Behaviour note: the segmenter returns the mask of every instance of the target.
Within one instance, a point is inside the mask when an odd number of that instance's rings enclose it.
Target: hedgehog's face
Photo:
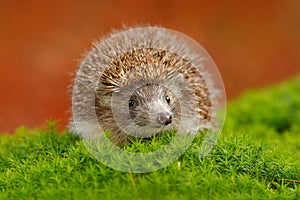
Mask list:
[[[158,84],[145,84],[134,91],[131,96],[128,102],[129,113],[131,118],[137,126],[153,129],[160,128],[168,125],[172,125],[175,116],[174,115],[176,100],[175,96],[168,90],[162,86]]]

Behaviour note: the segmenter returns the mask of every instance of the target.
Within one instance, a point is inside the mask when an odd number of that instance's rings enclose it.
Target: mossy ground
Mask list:
[[[198,135],[188,150],[177,160],[168,167],[150,173],[136,174],[117,171],[110,168],[101,163],[88,152],[80,138],[65,132],[59,133],[51,121],[46,128],[30,130],[24,127],[17,129],[13,135],[0,135],[0,199],[300,199],[300,77],[282,85],[258,91],[250,91],[228,105],[226,122],[221,136],[209,156],[199,159],[198,149],[203,137]],[[129,151],[142,151],[152,145],[143,145],[139,139],[128,146],[122,147]],[[156,137],[153,142],[156,146],[165,142],[169,137]]]

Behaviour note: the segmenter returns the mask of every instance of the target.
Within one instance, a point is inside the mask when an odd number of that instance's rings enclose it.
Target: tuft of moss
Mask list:
[[[199,159],[199,148],[202,143],[204,134],[196,136],[190,148],[179,158],[173,163],[167,167],[153,172],[141,174],[126,173],[114,170],[104,165],[90,154],[79,137],[71,134],[67,131],[59,132],[55,127],[55,122],[48,122],[47,128],[38,128],[31,130],[24,127],[18,128],[13,135],[0,135],[0,199],[300,199],[300,145],[300,123],[299,119],[300,101],[299,91],[300,87],[300,78],[299,78],[278,86],[259,91],[250,91],[228,105],[226,123],[222,134],[214,148],[207,157]],[[142,152],[153,151],[169,142],[173,137],[175,133],[169,133],[159,137],[155,137],[150,140],[133,139],[132,143],[122,147],[125,151],[136,152]]]
[[[278,133],[282,133],[291,131],[294,132],[300,132],[300,76],[290,81],[277,86],[270,87],[266,89],[262,90],[257,90],[249,91],[244,94],[238,99],[230,103],[227,112],[227,120],[226,127],[230,129],[249,129],[254,126],[263,126],[274,131]]]

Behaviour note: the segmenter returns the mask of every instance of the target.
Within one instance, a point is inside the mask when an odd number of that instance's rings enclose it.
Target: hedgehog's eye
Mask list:
[[[170,103],[170,97],[168,96],[166,96],[166,99],[167,103]]]
[[[129,107],[131,107],[135,106],[135,102],[133,100],[129,100],[128,103]]]

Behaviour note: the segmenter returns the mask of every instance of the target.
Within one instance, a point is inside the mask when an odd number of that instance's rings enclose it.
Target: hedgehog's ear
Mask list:
[[[96,103],[95,101],[97,107],[107,107],[109,108],[111,104],[111,99],[112,93],[110,90],[108,93],[107,89],[106,91],[102,84],[100,84],[96,87],[95,94],[95,99]]]
[[[169,80],[168,83],[169,85],[173,85],[179,87],[181,87],[185,85],[186,84],[187,84],[183,74],[179,73],[176,73],[176,75],[172,77],[173,78]]]
[[[179,73],[173,73],[175,74],[171,76],[172,78],[166,80],[164,87],[170,91],[175,95],[177,99],[183,98],[183,93],[185,90],[185,88],[190,88],[186,85],[188,84],[187,81],[183,75]]]

